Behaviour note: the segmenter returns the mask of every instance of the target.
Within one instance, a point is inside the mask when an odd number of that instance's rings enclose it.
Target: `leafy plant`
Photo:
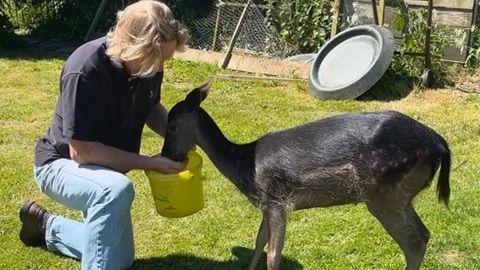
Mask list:
[[[409,52],[416,52],[423,53],[425,49],[425,42],[427,27],[427,20],[428,12],[425,10],[408,11],[407,14],[396,13],[393,23],[394,28],[403,34],[403,43],[400,49],[400,54],[395,57],[391,65],[392,69],[399,73],[413,77],[420,77],[424,71],[424,58],[411,56],[404,53]],[[430,52],[431,58],[431,67],[440,83],[445,82],[445,76],[448,71],[448,67],[442,60],[443,52],[446,47],[454,46],[463,39],[460,33],[448,28],[432,25],[431,38],[431,48]]]
[[[0,2],[0,12],[6,15],[9,21],[17,32],[43,37],[77,38],[84,36],[94,17],[100,1],[96,0],[22,0],[18,1],[10,0],[4,0]],[[105,32],[113,25],[115,18],[115,13],[126,5],[129,1],[109,1],[104,10],[98,24],[97,31]]]
[[[7,53],[8,50],[15,49],[24,48],[25,44],[25,42],[19,38],[14,34],[14,28],[9,19],[7,15],[0,9],[0,53]],[[1,59],[2,55],[0,55]]]
[[[278,33],[284,41],[298,48],[299,52],[307,53],[314,52],[329,39],[331,26],[331,8],[330,1],[324,0],[295,0],[289,1],[267,0],[266,3],[267,9],[266,13],[268,26]]]
[[[59,0],[48,1],[36,0],[23,0],[21,1],[5,0],[0,4],[0,12],[4,14],[8,19],[9,23],[18,31],[24,33],[30,33],[34,29],[51,19],[54,18],[64,3],[63,1]]]
[[[0,37],[4,37],[2,36],[4,35],[13,31],[13,28],[5,13],[0,9]]]
[[[480,30],[478,26],[479,25],[475,25],[471,34],[472,35],[471,39],[472,39],[471,47],[469,48],[469,52],[467,56],[466,65],[467,68],[473,69],[477,68],[480,64]]]

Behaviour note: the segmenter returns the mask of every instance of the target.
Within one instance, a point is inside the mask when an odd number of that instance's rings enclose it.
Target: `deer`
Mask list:
[[[407,270],[420,269],[430,236],[429,232],[412,205],[412,201],[419,192],[429,187],[438,170],[437,197],[448,209],[450,193],[450,176],[451,154],[446,140],[432,129],[408,116],[395,111],[358,112],[338,115],[279,131],[270,132],[249,143],[237,144],[227,139],[210,115],[199,106],[205,100],[212,83],[211,79],[187,94],[185,99],[175,104],[168,113],[167,128],[161,155],[177,161],[185,161],[189,150],[197,146],[201,148],[219,171],[234,184],[255,208],[261,211],[262,217],[257,235],[254,252],[248,269],[255,269],[267,243],[267,269],[272,270],[279,269],[284,244],[288,213],[295,210],[350,204],[365,203],[368,210],[380,223],[402,250],[405,258]]]

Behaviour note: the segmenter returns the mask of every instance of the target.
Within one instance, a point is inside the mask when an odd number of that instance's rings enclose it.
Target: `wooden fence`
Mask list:
[[[453,47],[449,47],[444,50],[444,60],[456,62],[465,62],[467,55],[467,49],[471,39],[471,30],[476,18],[477,0],[433,0],[433,24],[439,26],[463,32],[461,44]],[[357,22],[364,24],[374,24],[373,18],[372,5],[370,0],[343,0],[343,16],[342,20],[350,20],[354,17]],[[385,24],[392,25],[395,14],[399,9],[388,6],[392,1],[386,0],[385,15]],[[428,4],[428,0],[404,0],[410,10],[426,9]],[[396,38],[401,38],[401,34],[393,32]]]

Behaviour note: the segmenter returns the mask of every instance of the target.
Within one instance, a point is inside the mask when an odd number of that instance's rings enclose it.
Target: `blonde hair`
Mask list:
[[[141,59],[140,69],[132,76],[150,77],[159,72],[162,67],[162,56],[161,43],[176,41],[177,45],[176,50],[183,50],[186,43],[189,37],[187,32],[178,21],[173,18],[173,14],[167,6],[161,2],[143,0],[127,6],[124,10],[117,13],[117,21],[116,26],[111,29],[107,35],[108,44],[106,54],[113,60],[128,61]]]

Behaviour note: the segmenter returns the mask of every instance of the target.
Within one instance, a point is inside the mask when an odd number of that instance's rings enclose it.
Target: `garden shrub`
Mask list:
[[[274,31],[280,34],[280,36],[285,42],[298,48],[299,52],[306,53],[316,52],[330,37],[331,27],[331,10],[332,8],[329,0],[294,0],[290,1],[270,0],[266,0],[267,9],[266,14],[268,26]]]
[[[46,38],[81,38],[86,34],[101,1],[95,0],[3,0],[0,6],[0,14],[5,14],[7,19],[17,31],[39,37]],[[176,17],[182,20],[188,18],[205,16],[214,5],[214,0],[208,0],[200,6],[197,0],[166,0],[165,3],[171,7]],[[108,1],[95,30],[98,32],[106,32],[114,25],[117,11],[134,1]]]
[[[394,21],[394,27],[399,31],[404,33],[404,41],[400,50],[400,54],[395,56],[390,67],[396,72],[411,77],[420,77],[424,70],[424,58],[405,55],[404,52],[423,52],[424,50],[427,25],[427,20],[428,12],[425,10],[417,10],[415,11],[410,11],[406,14],[396,14]],[[446,47],[457,46],[457,43],[463,41],[461,33],[449,28],[433,25],[431,35],[431,68],[440,84],[445,83],[445,79],[448,72],[448,65],[442,60],[443,52]]]

